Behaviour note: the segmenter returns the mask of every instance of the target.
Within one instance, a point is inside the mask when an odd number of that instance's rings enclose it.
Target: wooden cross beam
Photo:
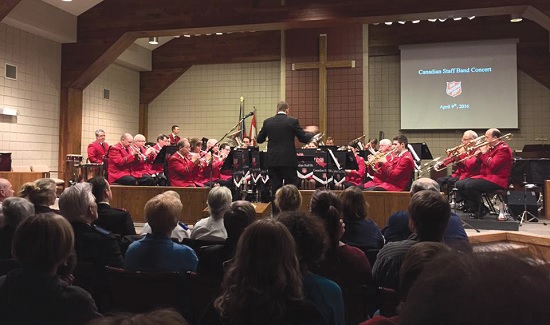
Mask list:
[[[355,68],[355,60],[347,61],[327,61],[327,35],[322,33],[319,37],[319,62],[296,63],[292,65],[292,70],[319,69],[319,126],[320,132],[327,133],[327,68]]]

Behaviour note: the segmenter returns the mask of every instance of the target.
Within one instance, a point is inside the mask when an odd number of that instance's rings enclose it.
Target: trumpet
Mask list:
[[[385,160],[386,156],[390,153],[386,152],[379,151],[375,153],[374,153],[372,158],[364,161],[365,165],[372,168],[374,172],[378,172],[380,170],[376,166],[377,163],[382,162],[383,157]]]

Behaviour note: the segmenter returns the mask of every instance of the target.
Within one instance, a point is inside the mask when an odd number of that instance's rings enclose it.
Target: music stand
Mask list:
[[[528,175],[524,174],[523,189],[523,201],[524,209],[522,213],[519,217],[519,226],[521,226],[525,221],[528,222],[539,222],[539,219],[529,211],[528,212],[527,205],[527,176]],[[546,223],[543,224],[546,225]]]
[[[167,169],[169,159],[174,153],[178,151],[178,146],[176,145],[165,145],[167,146],[163,146],[157,155],[152,163],[153,165],[156,164],[161,164],[164,166],[163,171],[164,169],[164,174],[169,183],[170,178],[169,176],[169,172],[168,167]]]

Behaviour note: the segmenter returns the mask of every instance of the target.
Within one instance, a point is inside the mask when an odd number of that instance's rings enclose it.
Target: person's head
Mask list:
[[[222,217],[224,213],[229,207],[231,203],[232,199],[231,191],[226,187],[222,186],[218,186],[211,189],[208,195],[207,199],[207,203],[210,215],[214,218],[217,219]]]
[[[169,194],[163,193],[158,195],[157,195],[151,199],[145,204],[144,211],[145,220],[150,225],[153,235],[164,236],[169,237],[172,231],[177,225],[183,206],[179,198]]]
[[[401,134],[393,138],[392,145],[395,152],[400,153],[407,150],[408,140],[406,136]]]
[[[329,247],[332,251],[338,247],[340,239],[344,233],[344,224],[342,220],[342,207],[341,202],[337,196],[332,191],[319,189],[313,193],[310,203],[310,212],[315,216],[322,219],[330,241],[329,243]]]
[[[34,205],[26,199],[18,197],[10,197],[2,201],[2,207],[4,218],[5,225],[10,227],[10,228],[14,229],[24,220],[35,213]]]
[[[121,135],[120,142],[123,147],[128,148],[133,142],[133,136],[129,133],[125,133]]]
[[[438,183],[434,180],[429,178],[419,178],[413,182],[411,186],[410,192],[411,196],[420,191],[427,190],[434,191],[439,193],[440,191],[440,187]]]
[[[489,144],[490,145],[495,145],[498,140],[496,140],[502,136],[502,134],[499,130],[495,128],[490,128],[492,129],[488,129],[485,134],[485,142],[486,140]]]
[[[94,195],[92,193],[92,185],[89,183],[78,183],[65,189],[59,199],[59,208],[62,215],[72,223],[85,223],[90,224],[97,219],[97,206]]]
[[[368,211],[368,204],[361,189],[355,186],[352,186],[347,188],[341,193],[339,197],[342,203],[342,209],[344,218],[357,219],[366,219],[368,216],[367,209]]]
[[[200,153],[202,146],[202,140],[198,138],[192,138],[189,140],[190,146],[190,151],[196,153]]]
[[[162,148],[163,146],[168,145],[169,145],[169,137],[163,134],[160,134],[157,138],[157,145]]]
[[[14,191],[12,185],[9,180],[8,180],[4,178],[0,178],[0,202],[1,202],[6,198],[11,197],[14,195]]]
[[[225,143],[220,144],[219,148],[220,148],[219,152],[221,153],[219,154],[225,158],[228,157],[229,153],[230,153],[231,149],[230,145],[228,143],[224,142]]]
[[[294,238],[296,245],[298,258],[302,269],[302,271],[307,271],[323,260],[325,251],[328,246],[328,237],[325,231],[324,226],[320,219],[312,216],[302,211],[289,211],[281,213],[277,216],[277,220],[284,224],[288,229]]]
[[[382,139],[380,142],[379,146],[379,150],[382,152],[388,152],[392,150],[392,141],[391,141],[388,139]]]
[[[367,143],[367,146],[372,148],[375,149],[376,149],[376,147],[378,143],[378,139],[374,138],[370,138]]]
[[[36,205],[49,206],[54,204],[56,199],[56,185],[55,181],[49,178],[41,178],[43,179],[38,179],[33,182],[29,182],[24,184],[21,188],[19,197],[27,198],[31,202]]]
[[[173,125],[171,129],[171,130],[174,135],[178,135],[180,130],[178,125]]]
[[[277,190],[275,195],[274,202],[280,211],[291,211],[300,209],[302,202],[302,198],[301,194],[296,186],[291,184],[287,184],[289,185],[285,185]]]
[[[243,146],[243,147],[247,147],[250,146],[251,142],[251,140],[249,136],[245,136],[242,138]]]
[[[133,139],[133,141],[134,145],[138,147],[142,147],[144,146],[146,142],[146,137],[141,134],[136,134]]]
[[[314,148],[314,149],[318,147],[317,142],[315,141],[311,141],[304,146],[307,148]]]
[[[227,236],[226,245],[229,243],[236,245],[236,244],[244,230],[247,227],[256,220],[256,215],[254,206],[250,202],[242,200],[237,200],[239,201],[232,202],[228,210],[226,210],[223,216],[224,220],[224,226],[227,232]]]
[[[400,301],[406,301],[407,295],[410,289],[423,270],[426,264],[438,256],[450,252],[451,248],[447,244],[436,242],[421,242],[414,245],[410,248],[405,256],[400,269],[399,276],[400,281],[399,288]]]
[[[325,145],[330,146],[336,145],[334,143],[334,138],[330,136],[328,137],[327,138],[325,142]]]
[[[122,313],[110,314],[104,317],[95,319],[85,324],[88,325],[187,325],[189,324],[185,318],[181,314],[175,310],[170,308],[164,309],[157,309],[147,313],[141,313],[137,314],[129,313]]]
[[[550,310],[546,303],[550,289],[548,267],[543,267],[508,253],[484,253],[466,254],[453,251],[435,258],[424,266],[423,270],[411,288],[399,317],[400,324],[415,325],[444,324],[448,325],[471,324],[493,324],[506,325],[529,324],[546,324],[550,318]]]
[[[206,144],[206,150],[209,150],[211,147],[213,153],[217,153],[219,150],[218,144],[217,146],[218,140],[216,139],[209,139]]]
[[[463,133],[463,135],[461,141],[462,144],[466,144],[475,139],[479,137],[478,136],[476,132],[472,130],[468,130]]]
[[[439,192],[426,190],[415,193],[412,197],[408,209],[410,219],[409,224],[410,229],[417,234],[421,241],[441,241],[450,217],[450,206],[447,200]]]
[[[12,255],[19,263],[24,268],[31,269],[40,273],[53,275],[59,266],[67,261],[73,250],[74,244],[74,234],[71,226],[65,218],[53,213],[44,213],[30,216],[21,222],[14,235],[12,247]]]
[[[95,132],[95,136],[97,141],[101,143],[103,143],[105,140],[105,131],[101,129],[97,129]]]
[[[102,202],[109,202],[112,198],[112,194],[109,183],[103,176],[97,176],[87,181],[92,185],[92,193],[97,203]]]
[[[178,150],[182,155],[186,156],[190,153],[191,149],[190,143],[188,139],[186,138],[182,138],[177,144]]]
[[[289,111],[289,106],[287,102],[285,101],[279,101],[277,105],[277,111],[280,112],[287,112],[288,109]]]
[[[163,194],[172,196],[179,200],[181,200],[181,198],[179,194],[180,193],[176,193],[178,192],[172,190],[168,190],[168,191],[163,192]]]
[[[235,256],[225,275],[222,285],[222,293],[215,301],[214,305],[222,317],[230,320],[234,323],[245,323],[244,319],[253,319],[257,317],[265,319],[278,319],[283,315],[288,304],[303,298],[301,274],[297,257],[294,239],[286,227],[281,223],[272,219],[260,219],[248,226],[243,233],[237,245]],[[254,310],[250,309],[251,304],[255,305]]]

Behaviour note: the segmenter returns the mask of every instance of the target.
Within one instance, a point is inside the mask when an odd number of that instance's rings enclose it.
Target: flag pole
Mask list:
[[[244,98],[242,95],[240,98],[240,106],[239,119],[241,122],[239,128],[240,126],[240,138],[243,139],[246,134],[245,125],[243,117],[245,116],[244,109]]]

